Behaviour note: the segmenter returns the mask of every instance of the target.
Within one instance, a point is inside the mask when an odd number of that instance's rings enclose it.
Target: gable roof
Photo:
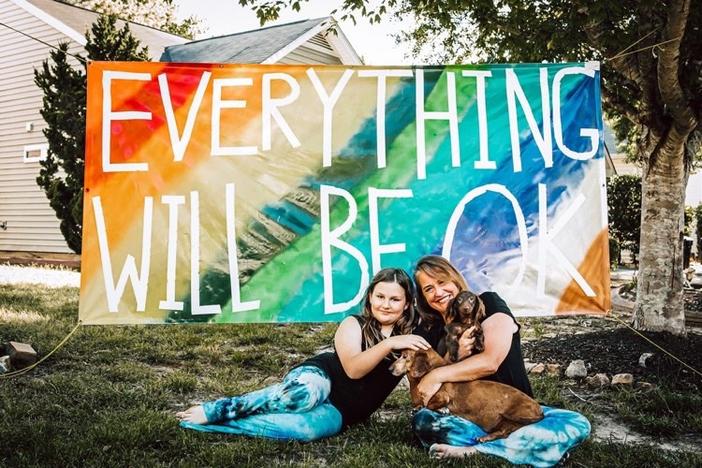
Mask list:
[[[268,63],[267,59],[277,56],[280,51],[291,49],[291,45],[299,45],[302,39],[306,40],[322,30],[332,25],[335,21],[330,17],[305,20],[232,34],[195,41],[180,45],[168,46],[159,60],[169,62],[239,63]]]
[[[82,45],[86,43],[84,34],[99,17],[99,13],[84,8],[53,0],[11,0],[20,7],[54,27]],[[160,56],[165,48],[170,45],[185,43],[188,39],[137,23],[128,21],[130,29],[143,45],[148,47],[150,56],[156,58]],[[126,21],[118,20],[117,27],[122,27]]]

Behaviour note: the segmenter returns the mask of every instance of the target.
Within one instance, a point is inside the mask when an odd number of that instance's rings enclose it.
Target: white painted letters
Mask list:
[[[262,106],[262,149],[266,151],[271,149],[271,120],[274,119],[292,147],[297,149],[301,144],[299,140],[287,123],[280,112],[279,108],[294,102],[299,96],[300,92],[300,87],[297,81],[290,75],[283,73],[267,73],[263,75]],[[281,80],[286,82],[290,87],[290,92],[287,96],[280,98],[271,98],[271,82],[274,80]]]
[[[460,158],[460,144],[459,139],[457,106],[455,86],[455,72],[446,72],[446,83],[447,91],[448,111],[425,111],[424,94],[424,70],[419,67],[416,71],[416,140],[417,162],[417,178],[421,180],[426,179],[426,153],[425,122],[428,120],[447,120],[449,123],[449,129],[451,149],[451,155],[452,167],[459,167],[461,163]]]
[[[194,97],[188,112],[185,125],[182,136],[179,135],[169,89],[167,76],[164,72],[158,75],[159,88],[164,108],[169,135],[174,155],[174,161],[182,161],[186,149],[191,137],[196,117],[201,105],[211,74],[210,72],[205,71],[202,75]]]
[[[113,80],[127,80],[150,81],[152,76],[148,73],[140,73],[116,71],[104,71],[102,77],[103,106],[102,107],[102,170],[105,172],[115,172],[148,171],[148,163],[112,163],[110,159],[111,149],[111,121],[140,120],[151,120],[152,116],[151,112],[138,111],[120,111],[116,112],[112,111],[111,85]]]
[[[323,146],[322,163],[323,167],[327,167],[331,166],[332,150],[332,123],[333,109],[343,90],[353,74],[353,70],[349,69],[345,70],[341,77],[330,94],[325,90],[324,86],[313,68],[308,68],[307,74],[315,89],[323,105]]]
[[[381,268],[381,263],[380,258],[382,254],[404,252],[406,248],[404,243],[385,244],[381,246],[379,236],[378,198],[411,198],[413,195],[411,190],[407,189],[378,189],[371,187],[368,190],[369,216],[370,230],[371,248],[372,266],[373,274],[376,274]]]
[[[128,254],[116,286],[114,281],[111,258],[107,237],[107,231],[100,196],[94,196],[92,200],[99,246],[108,310],[112,312],[118,312],[119,305],[128,279],[131,283],[136,299],[136,311],[145,312],[151,253],[151,240],[153,213],[153,197],[144,197],[144,205],[141,262],[141,272],[137,270],[134,256]]]
[[[563,138],[562,117],[561,119],[560,105],[561,81],[566,75],[583,74],[589,77],[593,78],[595,74],[594,70],[588,67],[568,67],[560,70],[555,74],[553,82],[553,105],[554,119],[553,123],[555,140],[558,147],[564,155],[577,160],[587,160],[596,155],[599,147],[599,132],[597,128],[580,128],[580,136],[586,138],[590,139],[591,146],[590,150],[582,152],[578,152],[566,147]]]
[[[545,167],[550,169],[553,165],[551,131],[551,125],[549,101],[548,72],[547,68],[540,68],[540,85],[541,89],[543,134],[540,130],[528,101],[513,69],[506,69],[506,90],[513,161],[514,173],[522,172],[520,142],[515,96],[519,101],[531,131],[534,140],[544,160]]]
[[[321,247],[323,271],[324,293],[324,305],[326,314],[343,312],[357,303],[362,297],[365,289],[369,283],[368,262],[362,253],[355,247],[339,238],[350,229],[357,216],[357,205],[351,194],[344,190],[333,186],[320,185],[321,217]],[[352,299],[341,303],[334,303],[333,294],[331,247],[339,248],[352,256],[358,263],[361,273],[361,279],[356,293]],[[348,204],[349,208],[348,216],[342,225],[330,231],[330,196],[338,196],[344,198]]]
[[[230,78],[228,79],[213,79],[213,86],[212,108],[211,121],[211,152],[212,156],[229,156],[252,155],[256,155],[259,149],[255,146],[241,146],[237,147],[229,146],[222,147],[220,135],[220,119],[222,109],[240,109],[246,107],[246,100],[222,100],[222,88],[228,87],[252,86],[254,81],[250,78]]]

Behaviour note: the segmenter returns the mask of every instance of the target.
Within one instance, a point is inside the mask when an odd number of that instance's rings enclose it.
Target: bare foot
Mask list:
[[[195,424],[206,424],[207,420],[202,405],[198,405],[190,408],[188,410],[176,413],[176,417],[181,421],[187,422]]]
[[[449,458],[462,458],[471,456],[478,451],[473,447],[455,446],[435,443],[430,446],[429,451],[430,457],[438,459]]]

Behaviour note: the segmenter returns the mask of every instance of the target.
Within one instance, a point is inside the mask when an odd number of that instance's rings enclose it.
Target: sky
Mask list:
[[[409,57],[409,47],[405,45],[396,45],[392,34],[401,30],[402,24],[389,18],[376,25],[370,25],[364,18],[358,18],[356,26],[350,21],[341,22],[342,30],[367,65],[421,65],[421,61]],[[201,19],[201,27],[206,31],[196,37],[199,39],[260,28],[260,24],[252,9],[239,6],[238,0],[173,0],[177,7],[178,18],[182,19],[193,15]],[[281,11],[280,19],[267,25],[281,24],[301,20],[328,16],[332,10],[341,4],[341,0],[313,0],[301,3],[300,13],[290,9]],[[702,202],[702,171],[690,178],[687,190],[687,204],[696,204]]]
[[[348,20],[341,23],[341,29],[367,65],[408,65],[417,62],[403,56],[410,49],[406,46],[397,46],[391,34],[401,29],[402,24],[387,18],[379,24],[371,25],[363,18],[357,18],[357,25]],[[206,32],[197,36],[198,39],[235,33],[259,28],[260,24],[252,8],[240,7],[237,0],[173,0],[177,7],[177,17],[182,19],[192,15],[198,17]],[[300,20],[329,16],[331,11],[340,5],[342,1],[332,0],[313,0],[301,3],[300,13],[290,10],[281,11],[280,19],[274,22],[267,22],[265,26],[287,23]],[[336,14],[337,19],[342,15]]]

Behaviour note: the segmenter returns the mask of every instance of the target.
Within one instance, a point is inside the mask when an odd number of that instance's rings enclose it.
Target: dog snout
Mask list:
[[[402,356],[396,360],[389,368],[391,374],[395,376],[399,376],[404,375],[407,371],[407,360],[405,356]]]

